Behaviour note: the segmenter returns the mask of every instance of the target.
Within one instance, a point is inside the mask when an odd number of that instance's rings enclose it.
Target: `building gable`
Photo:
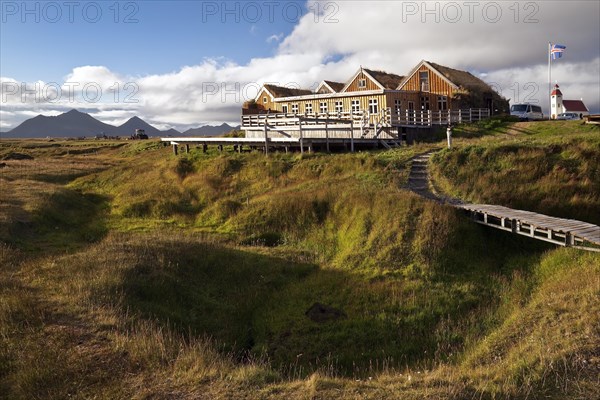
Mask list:
[[[361,91],[382,90],[386,88],[369,74],[366,70],[361,67],[355,74],[348,82],[340,92],[356,92]]]
[[[424,91],[429,92],[432,88],[432,84],[435,78],[437,81],[437,86],[446,89],[441,91],[447,92],[449,90],[454,90],[458,89],[458,85],[453,82],[436,69],[433,65],[424,60],[422,60],[402,81],[398,86],[396,90],[411,91],[415,92]],[[429,87],[424,87],[421,81],[421,73],[427,73]]]
[[[327,82],[329,81],[322,81],[318,87],[317,88],[315,92],[319,94],[336,93],[336,90]]]
[[[266,86],[263,86],[255,98],[255,102],[261,104],[265,103],[264,100],[265,96],[267,99],[267,101],[271,101],[271,103],[274,99],[274,95],[270,92]]]

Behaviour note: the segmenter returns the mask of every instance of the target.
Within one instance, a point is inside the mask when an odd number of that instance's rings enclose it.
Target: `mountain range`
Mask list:
[[[55,116],[47,116],[39,115],[25,121],[10,131],[2,132],[3,137],[23,138],[50,137],[92,137],[103,134],[109,136],[123,136],[127,137],[134,133],[136,129],[144,129],[146,134],[151,137],[166,136],[218,136],[239,128],[224,124],[217,126],[206,125],[199,128],[189,129],[182,134],[174,129],[162,131],[153,126],[136,116],[131,118],[120,126],[116,126],[104,123],[85,113],[74,110]]]

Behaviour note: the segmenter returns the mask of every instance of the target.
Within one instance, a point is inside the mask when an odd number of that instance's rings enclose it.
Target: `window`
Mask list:
[[[268,101],[267,97],[263,97],[263,103],[265,103],[265,105]]]
[[[328,107],[327,102],[320,102],[320,113],[323,114],[327,113],[328,111]]]
[[[292,113],[294,114],[298,114],[299,110],[299,107],[297,103],[293,103],[295,104],[292,104],[291,109]]]
[[[378,107],[378,100],[376,99],[369,99],[369,113],[372,114],[376,114],[379,112]]]
[[[352,113],[359,112],[360,112],[360,101],[358,100],[352,100],[351,103],[351,109]]]
[[[399,99],[395,99],[394,102],[394,107],[395,113],[396,115],[400,115],[401,111],[401,100]]]
[[[307,103],[305,106],[305,112],[308,114],[312,114],[313,112],[313,108],[311,103]]]
[[[422,71],[420,72],[419,73],[420,87],[421,89],[419,90],[427,92],[430,90],[429,87],[429,75],[428,71]]]
[[[335,104],[335,110],[338,114],[339,113],[343,112],[343,102],[341,101],[336,101]]]
[[[282,105],[282,112],[287,114],[288,112],[288,105]]]
[[[444,111],[448,109],[447,104],[447,97],[445,96],[438,96],[438,110],[443,111]]]
[[[372,114],[378,114],[379,111],[378,106],[378,100],[376,99],[369,99],[369,113]]]
[[[430,109],[429,96],[421,96],[421,110],[428,110]]]
[[[366,79],[359,79],[358,82],[358,88],[366,88],[367,84],[366,86]]]

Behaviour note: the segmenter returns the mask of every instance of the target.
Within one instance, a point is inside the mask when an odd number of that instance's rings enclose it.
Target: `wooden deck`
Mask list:
[[[476,204],[460,204],[455,207],[468,211],[475,222],[506,231],[563,246],[578,248],[586,250],[600,252],[600,226],[576,220],[553,217],[528,211],[518,210],[496,205]]]
[[[302,153],[307,150],[310,153],[317,149],[328,151],[335,149],[342,149],[346,151],[354,152],[356,147],[363,148],[375,148],[380,145],[388,149],[399,146],[399,142],[392,140],[384,140],[373,138],[355,139],[352,137],[344,138],[334,137],[330,138],[310,137],[306,138],[292,137],[239,138],[207,137],[173,137],[171,138],[161,138],[161,141],[172,145],[174,154],[177,155],[180,147],[187,153],[192,145],[200,146],[206,153],[208,145],[217,146],[221,152],[224,146],[233,146],[235,150],[241,152],[243,148],[259,148],[268,153],[270,149],[275,149],[298,150]]]

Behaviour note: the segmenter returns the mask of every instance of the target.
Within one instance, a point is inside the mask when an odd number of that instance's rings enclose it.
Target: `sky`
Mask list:
[[[273,83],[292,87],[315,88],[322,79],[346,82],[360,66],[405,75],[423,59],[454,68],[467,70],[490,84],[512,103],[525,102],[537,103],[548,111],[548,42],[566,45],[564,57],[552,63],[552,83],[559,83],[565,99],[582,99],[593,113],[600,113],[600,1],[354,1],[350,0],[288,1],[76,1],[0,1],[0,130],[5,131],[38,114],[56,115],[74,108],[88,113],[104,122],[119,125],[135,114],[160,129],[175,128],[181,130],[208,124],[239,123],[241,103],[253,98],[262,83]]]

